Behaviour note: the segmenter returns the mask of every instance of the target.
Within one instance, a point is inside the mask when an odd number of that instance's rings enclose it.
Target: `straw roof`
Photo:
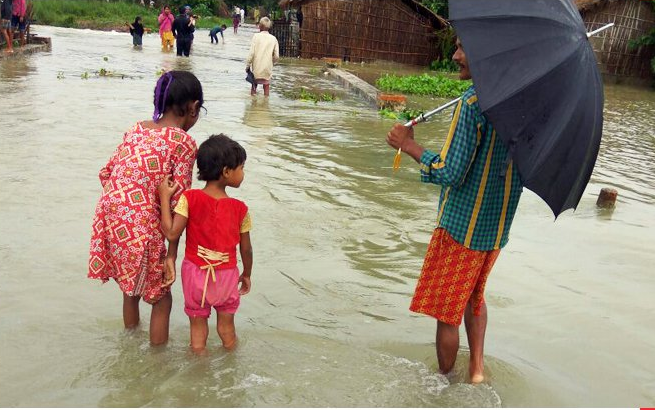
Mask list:
[[[605,3],[605,4],[610,2],[608,1],[616,1],[614,0],[575,0],[575,3],[578,8],[579,11],[583,12],[593,8],[601,4]]]
[[[450,25],[447,20],[433,12],[428,8],[419,2],[415,0],[402,0],[405,4],[418,13],[429,19],[432,22],[433,26],[441,28],[446,27]],[[278,3],[280,8],[286,8],[288,5],[293,7],[298,6],[321,0],[282,0]]]

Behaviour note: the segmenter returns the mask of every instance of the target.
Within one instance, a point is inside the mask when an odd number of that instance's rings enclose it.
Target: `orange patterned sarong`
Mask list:
[[[468,302],[470,301],[474,315],[479,316],[484,300],[483,294],[487,278],[501,250],[483,251],[477,251],[469,249],[455,241],[449,233],[443,228],[436,228],[428,247],[423,266],[410,307],[411,311],[435,317],[439,321],[456,326],[460,325]]]

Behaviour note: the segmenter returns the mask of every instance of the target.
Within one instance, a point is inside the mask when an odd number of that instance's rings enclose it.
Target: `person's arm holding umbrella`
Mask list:
[[[388,134],[387,142],[396,149],[400,148],[421,165],[421,180],[441,185],[454,186],[461,184],[475,155],[478,142],[476,137],[477,133],[477,125],[474,120],[476,113],[472,106],[466,101],[460,101],[456,109],[456,113],[452,123],[445,143],[440,153],[435,153],[425,148],[415,141],[413,128],[407,127],[401,124],[395,124]]]
[[[421,171],[422,181],[445,185],[459,185],[463,180],[475,154],[478,143],[476,118],[478,114],[472,104],[477,98],[468,96],[471,92],[467,91],[456,107],[454,117],[445,144],[439,154],[427,150],[414,140],[414,127],[407,127],[401,124],[395,124],[388,134],[387,139],[388,144],[396,149],[400,149],[421,165]],[[458,40],[458,49],[452,58],[461,66],[460,79],[466,80],[471,78],[463,50]]]

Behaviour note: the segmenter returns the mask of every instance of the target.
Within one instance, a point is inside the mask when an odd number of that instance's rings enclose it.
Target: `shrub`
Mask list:
[[[403,76],[399,76],[391,74],[387,74],[377,79],[376,85],[384,91],[389,91],[413,94],[418,95],[428,95],[440,97],[448,97],[452,98],[460,95],[471,86],[471,81],[466,81],[454,80],[441,75],[434,76],[427,74]]]

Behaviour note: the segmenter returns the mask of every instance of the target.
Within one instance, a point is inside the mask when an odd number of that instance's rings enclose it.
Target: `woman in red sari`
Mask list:
[[[137,123],[124,135],[123,140],[99,175],[103,190],[95,212],[90,249],[88,277],[106,282],[113,277],[123,294],[123,319],[126,328],[134,328],[140,323],[139,304],[140,298],[152,305],[150,328],[150,340],[153,345],[167,343],[170,311],[172,303],[170,287],[163,275],[163,263],[166,253],[164,238],[160,228],[160,211],[157,187],[167,176],[171,176],[181,188],[172,199],[175,204],[183,191],[191,186],[193,166],[197,150],[195,140],[186,132],[196,124],[203,102],[202,85],[192,73],[181,71],[171,71],[163,75],[157,82],[154,99],[155,111],[153,119]]]

